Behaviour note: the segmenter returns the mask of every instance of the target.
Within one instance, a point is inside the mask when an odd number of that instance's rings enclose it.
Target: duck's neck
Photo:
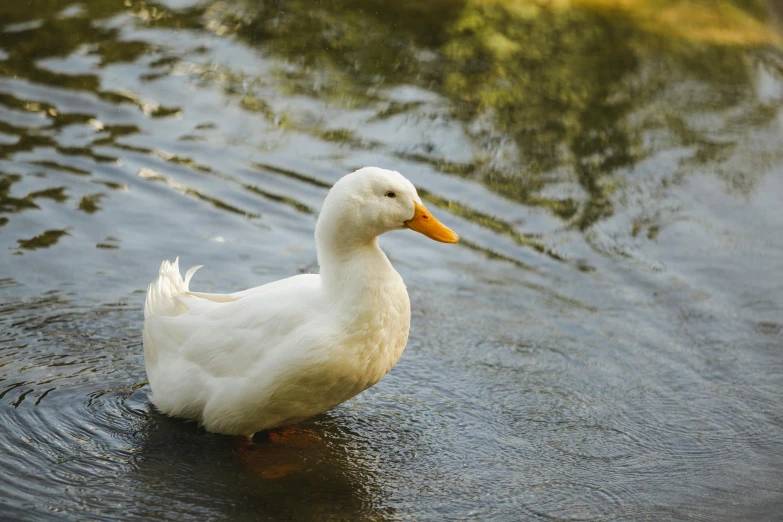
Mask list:
[[[318,259],[323,287],[331,297],[345,299],[359,298],[366,293],[373,293],[380,288],[399,281],[399,276],[378,244],[377,237],[360,240],[350,240],[345,237],[322,235],[317,238]]]

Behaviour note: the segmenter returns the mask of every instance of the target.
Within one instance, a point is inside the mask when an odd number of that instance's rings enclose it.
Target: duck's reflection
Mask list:
[[[325,414],[293,428],[258,434],[251,440],[207,433],[194,423],[169,418],[155,412],[152,406],[148,406],[145,426],[135,434],[138,440],[135,472],[141,485],[149,495],[150,507],[164,505],[190,516],[227,515],[233,520],[257,517],[260,513],[273,518],[318,519],[386,519],[393,510],[387,507],[368,461],[355,456],[361,449],[358,437],[352,439],[350,430],[332,416]]]
[[[240,436],[234,437],[234,447],[244,467],[264,479],[274,479],[288,476],[306,471],[305,464],[316,459],[327,450],[326,440],[314,429],[306,429],[295,427],[289,427],[284,429],[258,433],[251,439]]]

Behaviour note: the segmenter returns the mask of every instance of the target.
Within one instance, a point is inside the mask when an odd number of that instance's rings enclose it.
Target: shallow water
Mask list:
[[[783,62],[776,14],[760,1],[737,7],[726,2],[614,3],[585,0],[541,6],[529,1],[358,2],[84,1],[33,0],[0,5],[0,471],[0,512],[4,519],[371,520],[774,520],[783,509],[783,209]],[[293,437],[259,439],[250,447],[158,414],[149,406],[141,349],[143,292],[162,259],[180,256],[184,265],[205,264],[192,285],[202,291],[234,291],[316,268],[312,234],[318,208],[331,182],[364,164],[394,168],[412,179],[433,211],[464,238],[458,246],[440,245],[413,233],[389,233],[381,242],[410,289],[413,313],[410,343],[400,363],[381,383],[355,399],[304,424]]]

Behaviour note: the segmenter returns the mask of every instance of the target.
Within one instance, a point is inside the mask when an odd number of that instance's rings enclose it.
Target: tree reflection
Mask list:
[[[212,1],[176,10],[151,2],[94,0],[85,3],[79,16],[61,16],[68,2],[36,0],[31,4],[7,1],[0,9],[0,19],[10,25],[38,21],[3,33],[0,46],[9,56],[0,62],[0,75],[97,93],[102,99],[116,103],[141,103],[124,93],[101,92],[96,74],[59,74],[36,65],[41,58],[66,56],[85,49],[99,57],[99,67],[118,62],[131,62],[154,50],[147,43],[120,38],[118,29],[92,23],[126,12],[144,26],[204,30],[240,39],[289,65],[279,69],[275,81],[290,94],[303,95],[350,108],[362,107],[376,110],[375,120],[419,112],[419,105],[386,99],[384,89],[407,84],[437,93],[447,100],[451,118],[460,121],[473,146],[472,160],[458,163],[436,150],[395,150],[401,158],[424,162],[445,173],[477,180],[510,200],[547,209],[580,231],[613,213],[613,177],[628,170],[659,147],[694,147],[695,153],[682,168],[719,161],[716,151],[732,147],[733,135],[720,140],[689,123],[692,116],[738,108],[762,115],[750,125],[765,126],[776,117],[755,94],[755,62],[765,58],[755,50],[779,45],[765,2],[610,0],[450,0],[418,1],[344,0]],[[360,139],[351,129],[326,130],[296,123],[274,111],[263,99],[236,86],[247,78],[236,78],[226,90],[241,98],[241,106],[290,131],[303,132],[353,148],[376,148],[382,144]],[[10,129],[20,142],[0,149],[1,154],[35,146],[35,136]],[[664,132],[666,140],[651,144],[643,138],[651,132]],[[165,117],[178,109],[159,108],[154,115]],[[752,186],[753,174],[732,185]]]
[[[323,3],[298,0],[281,2],[245,3],[243,12],[222,3],[213,3],[206,15],[233,22],[232,30],[241,38],[298,66],[285,74],[291,91],[354,105],[377,105],[381,89],[408,83],[439,92],[450,100],[452,115],[466,125],[477,151],[472,162],[458,165],[436,155],[401,153],[408,159],[424,161],[447,173],[476,179],[502,195],[525,204],[546,207],[582,231],[613,212],[608,177],[629,168],[653,150],[642,145],[643,133],[657,128],[667,130],[673,118],[685,126],[686,115],[756,102],[748,50],[780,42],[767,23],[768,14],[764,3],[690,2],[600,1],[549,2],[485,0],[386,3],[339,0]],[[556,183],[578,183],[585,197],[541,195],[547,186]],[[663,121],[644,113],[655,105],[668,115]],[[693,85],[688,94],[674,92],[677,85]],[[394,112],[416,111],[416,106],[399,107]]]

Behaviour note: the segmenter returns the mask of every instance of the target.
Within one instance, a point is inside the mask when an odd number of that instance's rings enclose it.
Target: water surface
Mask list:
[[[326,2],[35,0],[0,5],[0,471],[0,511],[5,519],[318,520],[774,520],[783,509],[783,209],[783,58],[777,13],[763,2],[559,2],[452,0],[394,2],[339,0]],[[365,164],[397,169],[415,182],[428,206],[464,239],[458,246],[441,245],[413,233],[389,233],[381,242],[408,285],[413,309],[411,340],[401,362],[380,384],[353,400],[302,425],[296,437],[261,439],[249,447],[157,414],[149,404],[141,344],[143,292],[162,259],[180,256],[183,265],[205,264],[192,285],[200,291],[235,291],[317,268],[312,236],[319,206],[331,182]]]

